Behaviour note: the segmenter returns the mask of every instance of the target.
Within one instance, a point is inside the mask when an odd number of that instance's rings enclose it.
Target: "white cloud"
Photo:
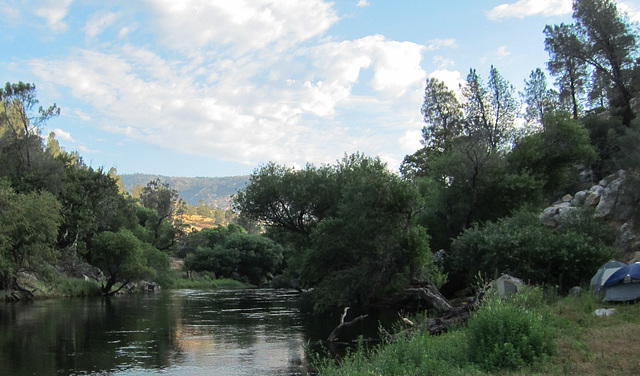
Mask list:
[[[160,39],[172,48],[183,49],[196,49],[207,46],[229,49],[234,55],[241,54],[251,50],[259,50],[267,48],[283,50],[313,37],[319,36],[339,19],[331,4],[320,0],[293,0],[289,1],[269,0],[238,0],[221,3],[202,0],[185,0],[178,2],[174,0],[146,0],[158,16],[153,18]]]
[[[137,25],[133,24],[135,25],[131,25],[125,26],[121,28],[120,29],[118,33],[119,38],[123,38],[125,37],[137,29]]]
[[[511,56],[511,52],[508,51],[506,46],[500,46],[497,51],[497,55],[499,59],[504,58],[509,56],[510,54]]]
[[[447,39],[435,39],[428,42],[427,46],[426,46],[428,51],[434,51],[444,47],[448,47],[455,48],[457,47],[455,38],[449,38]]]
[[[113,24],[119,17],[119,13],[110,12],[102,13],[94,14],[91,18],[86,24],[84,30],[88,38],[92,38],[100,34],[107,28]]]
[[[306,161],[332,162],[345,152],[366,151],[374,155],[390,141],[385,134],[371,134],[369,127],[353,129],[333,121],[336,116],[352,116],[357,113],[376,121],[386,121],[386,126],[406,129],[418,107],[426,73],[420,67],[424,46],[407,42],[390,41],[381,36],[370,36],[358,40],[326,43],[301,49],[292,55],[267,55],[259,62],[247,59],[211,61],[199,60],[183,62],[164,58],[149,50],[127,44],[115,53],[108,54],[79,49],[66,60],[56,61],[33,60],[31,69],[45,81],[70,88],[74,96],[92,105],[92,122],[102,118],[101,127],[109,132],[118,133],[168,149],[184,151],[199,155],[224,155],[225,159],[248,164],[254,164],[270,160],[294,160],[303,166]],[[364,85],[376,90],[377,94],[354,96],[352,90],[355,85]],[[395,119],[383,119],[401,107],[409,108],[409,118],[393,115]],[[371,81],[361,82],[362,70],[372,69]],[[214,78],[201,81],[203,71]],[[88,112],[72,109],[71,113],[81,114]]]
[[[438,69],[446,69],[454,66],[456,62],[452,59],[441,56],[434,56],[433,59],[432,59],[434,63],[438,65]]]
[[[436,78],[441,81],[444,82],[447,87],[455,93],[458,98],[461,98],[461,86],[466,85],[466,80],[459,71],[453,71],[444,69],[440,69],[433,72],[428,75],[429,78]]]
[[[628,17],[631,22],[636,22],[640,23],[640,10],[637,9],[627,3],[619,2],[618,4],[617,2],[617,7],[620,13],[624,14]]]
[[[67,15],[73,0],[48,0],[42,2],[45,4],[36,9],[36,15],[45,19],[48,27],[55,32],[63,32],[67,30],[68,26],[64,20]]]
[[[60,139],[71,142],[75,142],[75,141],[71,135],[70,133],[58,128],[57,128],[53,130],[53,131],[58,139]]]
[[[370,6],[370,3],[366,0],[359,0],[356,6],[359,7],[365,7]]]
[[[22,16],[22,13],[18,7],[13,4],[9,3],[5,1],[0,1],[0,20],[6,25],[15,26],[20,24]]]
[[[572,0],[520,0],[511,4],[502,4],[495,7],[488,12],[489,19],[496,20],[507,18],[523,18],[536,15],[553,16],[560,16],[570,14],[572,13]]]

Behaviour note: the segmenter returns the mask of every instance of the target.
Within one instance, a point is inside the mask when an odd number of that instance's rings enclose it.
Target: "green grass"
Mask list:
[[[615,375],[640,374],[640,341],[634,340],[640,336],[640,304],[627,304],[609,305],[587,292],[580,297],[569,297],[546,303],[539,289],[533,289],[509,301],[489,300],[484,312],[482,308],[471,318],[468,326],[462,326],[440,336],[432,336],[418,329],[409,329],[395,336],[393,341],[388,341],[370,350],[359,349],[339,361],[328,359],[315,363],[319,376],[342,375],[504,375]],[[610,317],[597,317],[592,312],[598,308],[616,308],[616,313]],[[423,327],[417,318],[413,318],[417,328]]]
[[[58,283],[53,291],[53,295],[58,296],[70,297],[85,296],[99,296],[101,287],[99,282],[92,280],[87,280],[75,278],[65,278],[60,282]]]
[[[201,278],[195,278],[189,279],[181,278],[174,281],[171,288],[178,289],[239,289],[248,287],[248,285],[244,283],[231,279],[213,279],[206,277]]]

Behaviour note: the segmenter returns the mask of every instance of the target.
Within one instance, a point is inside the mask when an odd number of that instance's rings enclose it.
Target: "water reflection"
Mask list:
[[[41,301],[27,305],[17,304],[0,304],[0,375],[85,375],[89,374],[134,375],[303,375],[308,367],[304,344],[321,339],[330,323],[323,325],[300,308],[303,302],[298,294],[269,290],[221,291],[176,290],[156,294],[123,296],[107,299],[69,299]],[[312,327],[319,331],[314,333]]]

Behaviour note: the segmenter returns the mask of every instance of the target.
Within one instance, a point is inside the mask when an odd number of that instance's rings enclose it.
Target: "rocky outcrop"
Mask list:
[[[617,245],[629,261],[640,261],[640,235],[636,229],[636,213],[639,207],[640,199],[640,187],[638,187],[638,178],[622,170],[603,179],[588,189],[577,192],[574,196],[566,195],[542,211],[539,218],[544,225],[555,228],[559,227],[571,212],[583,208],[592,208],[594,212],[594,217],[605,220],[617,229]]]

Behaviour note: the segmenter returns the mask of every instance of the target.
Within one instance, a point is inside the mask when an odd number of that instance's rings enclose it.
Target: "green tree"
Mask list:
[[[179,196],[178,192],[167,183],[162,183],[157,179],[149,182],[142,190],[140,194],[140,203],[146,208],[155,212],[156,216],[152,220],[151,216],[146,216],[147,226],[151,229],[152,237],[149,241],[154,246],[159,249],[164,250],[172,249],[176,244],[177,239],[182,233],[180,230],[179,223],[175,223],[175,219],[176,215],[182,213],[184,202]]]
[[[549,70],[556,78],[556,83],[560,89],[560,100],[564,107],[572,113],[574,119],[578,119],[583,109],[583,99],[585,95],[588,81],[588,67],[586,62],[580,57],[581,43],[576,34],[574,25],[561,24],[552,26],[548,25],[544,28],[545,37],[545,50],[550,54],[550,59],[547,64]]]
[[[0,288],[7,289],[17,289],[26,293],[28,298],[32,296],[30,292],[20,287],[15,278],[17,272],[26,271],[38,273],[44,265],[53,263],[56,259],[55,242],[59,227],[62,221],[60,204],[53,195],[47,192],[33,192],[26,194],[17,193],[3,184],[0,188]]]
[[[426,241],[417,241],[418,235],[427,235],[413,229],[412,219],[420,197],[410,183],[391,173],[379,159],[356,154],[346,157],[336,165],[317,168],[309,165],[303,170],[296,170],[270,164],[255,172],[246,188],[237,194],[234,205],[243,216],[266,224],[269,236],[287,246],[285,263],[291,275],[297,276],[303,288],[312,288],[316,309],[321,310],[344,304],[369,304],[400,289],[414,277],[428,275],[428,266],[432,257]]]
[[[31,153],[32,145],[37,143],[40,146],[40,130],[47,120],[60,114],[60,109],[54,104],[46,109],[40,106],[36,114],[35,107],[39,102],[36,96],[36,87],[32,84],[20,82],[13,84],[7,82],[4,89],[0,89],[0,105],[2,108],[0,122],[3,126],[7,128],[7,133],[13,137],[18,146],[17,153],[23,169],[30,169],[32,164]],[[37,138],[37,142],[33,141]]]
[[[619,13],[615,2],[610,0],[574,0],[573,5],[574,11],[573,15],[583,43],[582,58],[595,69],[597,73],[606,76],[611,83],[609,94],[609,100],[612,106],[617,109],[624,125],[629,126],[634,114],[631,105],[633,95],[629,86],[630,82],[630,75],[633,69],[638,49],[638,44],[636,32],[626,20]]]
[[[590,143],[589,132],[579,121],[569,118],[569,114],[565,112],[554,112],[546,115],[543,121],[543,131],[523,138],[518,141],[512,151],[507,155],[508,165],[514,172],[529,172],[543,187],[542,194],[544,198],[552,200],[561,195],[565,194],[569,188],[578,189],[575,185],[579,180],[579,172],[597,160],[597,152]]]
[[[233,225],[229,231],[209,232],[208,241],[197,247],[196,251],[189,254],[184,261],[186,270],[214,272],[217,276],[237,279],[258,286],[271,279],[280,266],[283,260],[283,248],[272,240],[260,235],[252,235],[242,231],[236,231]]]
[[[544,116],[549,113],[557,109],[557,102],[558,94],[555,90],[549,89],[547,87],[546,77],[542,69],[538,68],[536,70],[532,71],[529,77],[529,80],[525,80],[525,87],[523,95],[526,106],[527,104],[525,120],[530,124],[542,125]]]
[[[113,295],[125,287],[131,282],[154,276],[154,270],[147,265],[147,260],[145,257],[145,243],[141,242],[130,230],[122,229],[116,232],[104,231],[99,233],[93,237],[91,247],[91,264],[101,269],[105,274],[106,282],[102,286],[102,295]],[[112,291],[112,288],[118,283],[122,283],[116,290]]]
[[[447,145],[455,138],[463,134],[463,115],[461,106],[454,93],[442,82],[435,78],[432,78],[427,81],[425,92],[424,101],[421,110],[424,120],[427,125],[422,129],[423,137],[421,141],[426,148],[438,151],[443,151],[447,149]]]
[[[626,19],[619,14],[615,1],[607,0],[573,0],[573,6],[575,23],[571,25],[549,26],[545,28],[546,39],[545,44],[551,56],[549,67],[552,72],[564,78],[563,83],[573,83],[571,90],[578,89],[589,81],[593,84],[592,91],[592,98],[598,98],[601,91],[606,91],[609,103],[620,117],[624,126],[629,126],[634,115],[631,103],[633,96],[631,85],[638,48],[637,34]],[[589,80],[585,69],[586,65],[590,67],[591,80]],[[574,117],[577,117],[576,102],[574,95]],[[577,90],[571,94],[577,94]]]
[[[488,145],[492,150],[508,148],[514,137],[514,124],[518,109],[518,103],[514,95],[515,89],[501,75],[493,65],[490,71],[488,83],[486,87],[474,68],[470,70],[466,84],[463,88],[463,95],[465,99],[463,104],[468,130],[465,134],[476,137],[481,136],[485,138]]]

